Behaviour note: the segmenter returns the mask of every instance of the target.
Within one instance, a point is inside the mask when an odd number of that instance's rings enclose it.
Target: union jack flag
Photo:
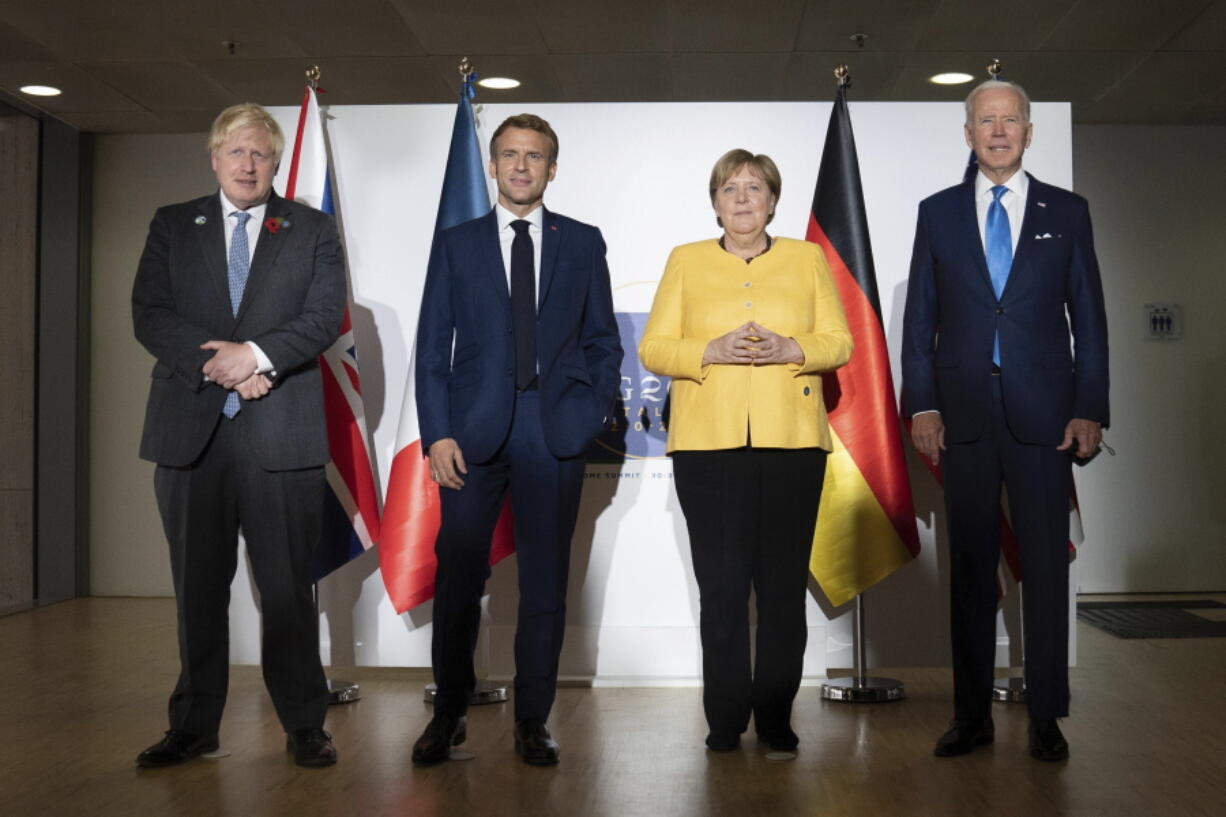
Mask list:
[[[326,467],[327,487],[323,515],[323,532],[314,554],[313,575],[317,581],[373,546],[380,537],[380,494],[371,458],[353,329],[347,303],[339,338],[319,358],[322,377],[327,430],[331,459]],[[284,196],[335,216],[326,139],[315,90],[309,86],[304,91]]]

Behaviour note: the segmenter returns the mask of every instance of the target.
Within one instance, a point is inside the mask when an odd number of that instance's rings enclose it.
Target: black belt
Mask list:
[[[995,376],[999,376],[1001,374],[1001,370],[999,366],[993,363],[992,367],[991,374]]]

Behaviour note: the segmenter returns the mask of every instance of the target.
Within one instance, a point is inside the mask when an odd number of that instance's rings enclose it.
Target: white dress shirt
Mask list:
[[[1004,186],[1008,188],[1008,192],[1002,194],[1000,201],[1005,210],[1009,220],[1012,242],[1012,252],[1016,255],[1025,209],[1029,180],[1024,171],[1019,169],[1014,175],[1004,182]],[[981,240],[986,252],[986,222],[988,210],[993,200],[992,188],[996,185],[980,171],[977,175],[975,186],[975,196],[977,219]]]
[[[251,215],[245,226],[247,234],[250,257],[254,257],[255,248],[261,232],[267,207],[266,202],[243,211]],[[227,264],[232,243],[232,238],[237,222],[233,214],[242,210],[230,202],[223,192],[219,191],[223,219]],[[256,343],[247,340],[247,345],[252,349],[257,361],[256,373],[260,374],[275,373],[273,364]]]
[[[516,231],[511,226],[512,221],[521,219],[500,204],[495,205],[501,252],[509,294],[511,286],[511,250]],[[522,218],[530,223],[528,232],[533,241],[535,290],[537,306],[540,302],[540,274],[543,227],[543,206],[539,205]]]

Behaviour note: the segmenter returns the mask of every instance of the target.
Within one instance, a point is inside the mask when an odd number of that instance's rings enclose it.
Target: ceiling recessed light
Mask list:
[[[974,79],[973,75],[962,72],[947,72],[937,74],[929,78],[930,82],[941,85],[954,85],[967,83]]]
[[[501,90],[517,88],[521,85],[520,81],[512,78],[504,77],[489,77],[484,79],[478,80],[477,84],[485,88]]]
[[[27,95],[48,97],[53,96],[57,96],[61,94],[61,90],[55,87],[42,85],[28,85],[20,87],[19,91]]]

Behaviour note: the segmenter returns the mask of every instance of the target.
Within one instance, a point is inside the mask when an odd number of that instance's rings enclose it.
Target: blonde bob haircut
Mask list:
[[[778,168],[771,158],[764,154],[755,154],[743,149],[732,149],[717,160],[712,170],[709,183],[709,192],[712,205],[714,206],[717,192],[737,171],[744,167],[752,174],[763,180],[777,203],[781,195],[781,178]],[[774,208],[767,216],[767,225],[774,219]]]
[[[220,113],[214,121],[210,131],[207,147],[210,153],[216,152],[230,134],[237,130],[249,127],[261,127],[268,131],[272,143],[274,162],[279,162],[283,152],[285,142],[282,131],[275,119],[260,105],[253,103],[243,103],[226,108]]]

